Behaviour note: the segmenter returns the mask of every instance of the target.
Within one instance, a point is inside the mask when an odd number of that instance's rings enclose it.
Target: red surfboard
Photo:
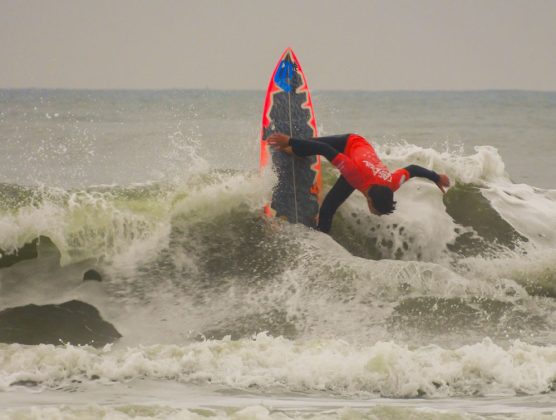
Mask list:
[[[306,78],[301,66],[292,49],[286,48],[272,74],[267,91],[264,104],[261,135],[260,166],[261,172],[271,164],[279,179],[273,190],[271,202],[265,206],[264,212],[267,216],[285,219],[292,223],[301,223],[312,228],[317,225],[322,185],[320,160],[319,156],[297,157],[271,149],[267,144],[266,140],[271,133],[280,132],[296,138],[309,139],[317,136],[316,118]]]

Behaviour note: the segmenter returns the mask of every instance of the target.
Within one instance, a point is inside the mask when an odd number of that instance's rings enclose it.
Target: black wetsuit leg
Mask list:
[[[319,222],[316,229],[326,233],[330,232],[333,217],[340,205],[350,196],[354,189],[345,179],[342,175],[341,175],[332,188],[326,196],[320,209],[319,216]]]

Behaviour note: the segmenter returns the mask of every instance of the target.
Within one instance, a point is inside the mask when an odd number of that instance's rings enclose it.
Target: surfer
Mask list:
[[[321,155],[325,157],[340,171],[341,175],[325,198],[319,212],[319,221],[317,229],[327,233],[331,227],[333,216],[338,208],[349,196],[356,189],[363,193],[367,201],[370,212],[376,215],[391,214],[395,209],[394,192],[406,181],[414,177],[420,177],[428,179],[435,183],[444,194],[446,188],[450,186],[450,181],[447,175],[437,173],[417,165],[412,165],[390,172],[378,157],[374,149],[368,141],[359,135],[351,134],[303,139],[292,138],[282,133],[273,133],[267,139],[268,144],[276,150],[302,157],[314,155]]]

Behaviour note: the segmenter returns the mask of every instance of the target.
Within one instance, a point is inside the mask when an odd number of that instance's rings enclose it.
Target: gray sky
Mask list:
[[[144,0],[0,0],[0,88],[42,87],[51,88],[181,88],[266,89],[269,77],[282,51],[288,46],[293,47],[304,69],[311,89],[417,90],[488,89],[556,90],[556,0],[346,0],[340,1],[318,0],[198,0],[166,1]]]

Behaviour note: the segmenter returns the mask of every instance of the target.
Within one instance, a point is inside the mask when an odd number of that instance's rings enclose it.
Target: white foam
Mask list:
[[[85,191],[67,192],[56,189],[49,189],[41,193],[37,192],[39,199],[37,204],[17,209],[13,214],[4,214],[0,219],[1,242],[0,248],[9,252],[19,249],[26,243],[40,236],[48,236],[61,252],[61,265],[90,258],[109,257],[128,250],[131,242],[149,238],[167,216],[167,211],[162,207],[150,209],[148,205],[138,210],[132,210],[133,202],[127,206],[119,204],[117,194]]]
[[[525,184],[514,184],[505,170],[505,165],[496,148],[489,146],[476,146],[472,155],[464,156],[461,151],[447,152],[439,152],[433,149],[425,148],[413,145],[404,144],[402,145],[387,145],[379,148],[379,153],[391,168],[401,167],[414,163],[427,167],[441,173],[446,173],[451,179],[452,183],[473,184],[480,186],[482,194],[487,198],[495,210],[520,233],[530,239],[532,243],[540,247],[556,247],[556,190],[544,190]],[[411,205],[416,205],[421,201],[413,197]],[[407,189],[402,188],[398,194],[401,198]]]
[[[377,147],[378,153],[390,169],[404,167],[411,164],[417,164],[441,173],[446,173],[451,179],[453,183],[457,182],[465,184],[473,183],[480,184],[508,178],[503,161],[496,148],[489,146],[474,146],[475,153],[467,156],[463,155],[463,150],[457,150],[440,152],[430,148],[425,148],[410,144],[390,144]]]
[[[451,350],[432,345],[413,349],[393,342],[380,342],[367,346],[353,345],[341,340],[314,340],[303,342],[271,337],[261,332],[255,338],[236,341],[224,340],[212,340],[183,345],[161,345],[120,348],[108,346],[101,350],[85,347],[42,345],[38,346],[0,345],[1,366],[0,385],[4,391],[19,381],[35,381],[46,387],[56,387],[70,384],[75,381],[91,381],[98,377],[97,383],[125,382],[136,378],[171,379],[187,383],[218,384],[228,387],[246,389],[254,387],[264,390],[317,391],[351,395],[376,394],[392,397],[413,397],[424,394],[430,396],[538,394],[550,390],[556,378],[556,346],[541,347],[515,340],[508,348],[503,348],[489,340]]]
[[[183,197],[178,200],[173,207],[172,216],[184,215],[189,217],[206,219],[227,212],[235,206],[242,204],[247,205],[251,210],[262,209],[265,201],[265,197],[272,188],[276,179],[272,171],[265,171],[263,176],[259,177],[254,174],[247,174],[223,175],[217,176],[213,182],[201,183],[196,187],[192,185]]]
[[[551,247],[556,249],[556,190],[541,190],[525,184],[513,184],[508,181],[501,181],[490,185],[482,189],[483,195],[487,198],[495,210],[520,233],[528,238],[539,248]]]

